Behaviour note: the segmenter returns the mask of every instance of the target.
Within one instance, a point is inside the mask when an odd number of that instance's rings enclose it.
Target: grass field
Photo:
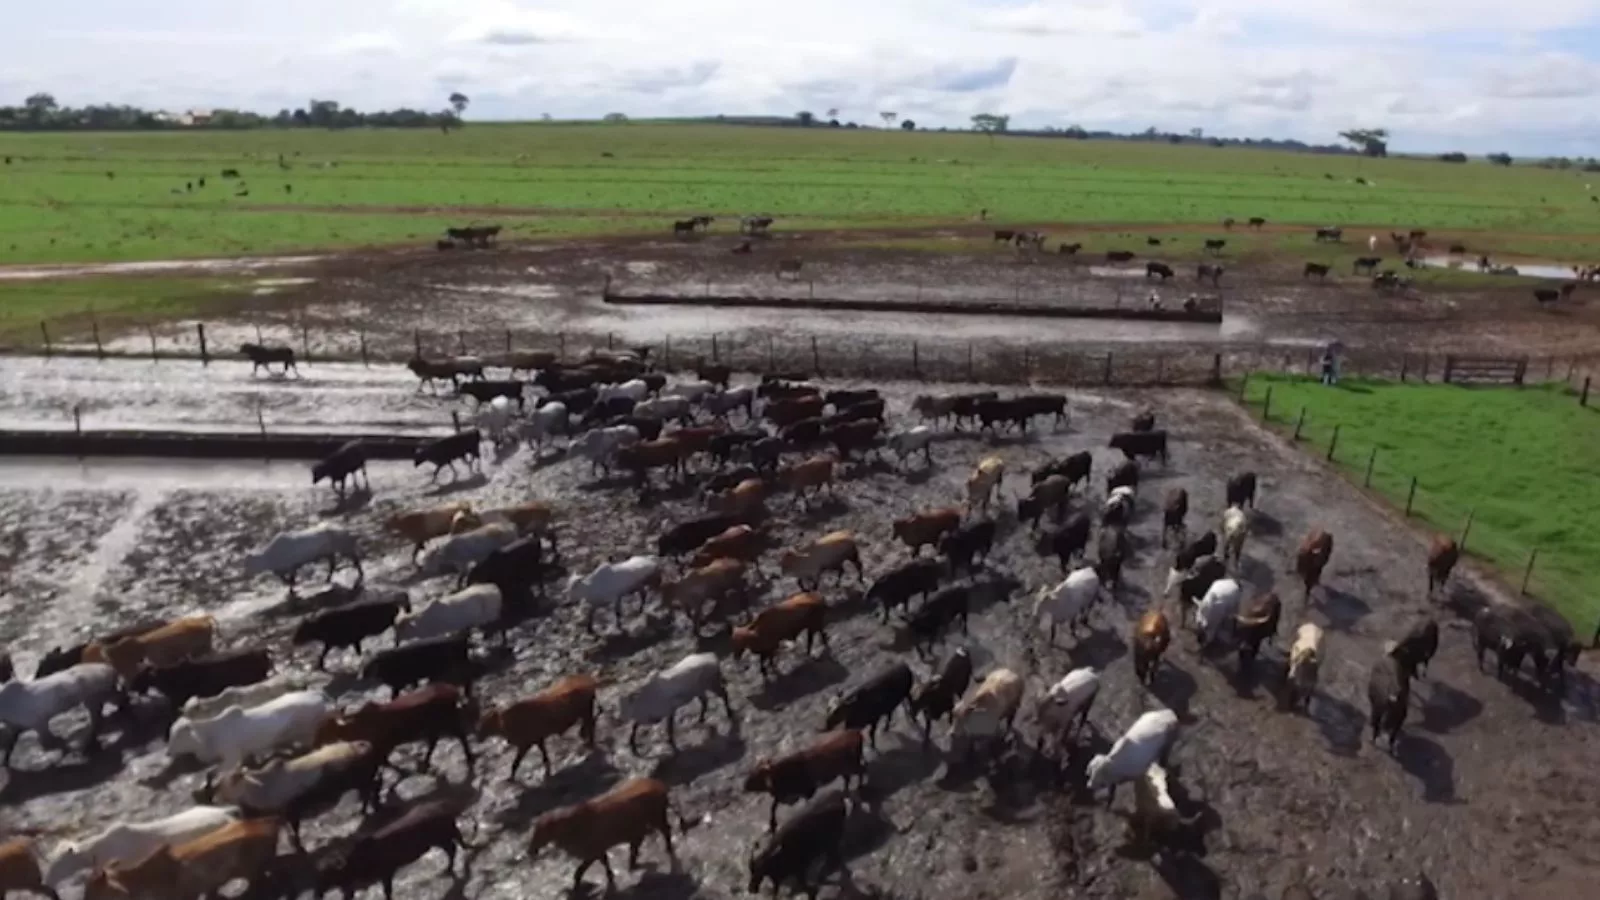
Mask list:
[[[474,218],[502,220],[520,237],[657,230],[671,214],[771,212],[792,228],[973,223],[981,207],[997,222],[1212,225],[1225,217],[1264,216],[1274,224],[1406,227],[1493,232],[1493,241],[1520,235],[1523,250],[1550,240],[1563,251],[1582,249],[1600,228],[1600,206],[1590,202],[1582,173],[1397,159],[1377,160],[1197,146],[986,137],[973,134],[667,125],[476,125],[448,135],[432,131],[287,131],[42,134],[0,133],[0,154],[13,158],[0,172],[0,262],[78,261],[253,253],[424,240],[446,225]],[[236,196],[236,183],[218,176],[226,168],[239,169],[250,196]],[[186,193],[185,184],[203,176],[208,187]]]
[[[186,316],[213,304],[248,295],[250,287],[243,279],[204,277],[143,277],[97,277],[49,280],[0,281],[0,341],[24,340],[31,345],[41,340],[40,321],[52,320],[56,339],[92,314],[108,336],[119,328]]]
[[[1304,378],[1256,375],[1247,383],[1246,403],[1258,417],[1270,387],[1272,422],[1293,432],[1302,408],[1307,412],[1300,437],[1307,451],[1325,456],[1338,426],[1334,460],[1360,484],[1372,463],[1371,487],[1404,509],[1414,476],[1418,483],[1412,511],[1440,531],[1460,538],[1469,512],[1473,517],[1466,550],[1500,567],[1513,587],[1520,584],[1532,550],[1538,550],[1529,592],[1546,599],[1566,614],[1585,637],[1600,615],[1600,572],[1593,567],[1600,536],[1600,411],[1579,406],[1575,397],[1561,388],[1494,389],[1345,380],[1334,389]],[[1422,588],[1420,559],[1417,589]]]

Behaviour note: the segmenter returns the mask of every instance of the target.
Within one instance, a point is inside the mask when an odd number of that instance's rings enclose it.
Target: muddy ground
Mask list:
[[[998,452],[1015,474],[1051,455],[1093,448],[1099,485],[1113,458],[1104,443],[1137,406],[1153,405],[1176,438],[1172,467],[1148,471],[1133,530],[1138,551],[1118,602],[1095,611],[1092,635],[1050,647],[1029,620],[1030,596],[987,607],[942,647],[969,646],[980,671],[1004,664],[1026,675],[1030,700],[1076,665],[1105,666],[1105,683],[1092,716],[1093,746],[1101,749],[1147,708],[1168,704],[1185,722],[1173,773],[1181,810],[1198,818],[1192,838],[1152,855],[1125,840],[1126,790],[1112,810],[1034,776],[1025,751],[1000,775],[948,771],[943,727],[932,751],[898,718],[869,763],[881,813],[862,812],[848,835],[854,887],[871,896],[1008,898],[1241,897],[1304,878],[1316,887],[1381,890],[1386,878],[1425,869],[1448,897],[1566,897],[1600,873],[1593,778],[1600,756],[1595,684],[1581,672],[1562,706],[1476,671],[1463,622],[1436,607],[1446,625],[1440,654],[1416,691],[1406,733],[1394,757],[1364,739],[1366,670],[1382,644],[1425,611],[1422,540],[1337,478],[1250,424],[1220,397],[1194,391],[1074,393],[1069,428],[993,445],[964,434],[936,443],[930,470],[864,467],[839,486],[838,498],[806,511],[781,494],[772,504],[778,543],[788,545],[838,527],[861,531],[869,579],[908,555],[891,537],[888,520],[908,509],[956,503],[974,460]],[[0,465],[0,639],[27,672],[45,649],[142,616],[207,611],[221,618],[222,645],[271,645],[282,668],[309,669],[313,656],[289,651],[282,588],[241,575],[240,557],[276,531],[334,515],[367,534],[368,587],[405,586],[417,600],[445,593],[442,581],[414,582],[405,549],[376,533],[382,515],[447,495],[489,505],[538,496],[559,504],[568,565],[583,572],[608,555],[651,551],[661,527],[699,512],[693,492],[671,492],[643,507],[629,490],[592,481],[586,463],[534,457],[525,448],[443,492],[404,464],[374,465],[372,502],[345,513],[296,466],[10,461]],[[479,842],[465,885],[451,885],[436,854],[405,871],[397,897],[553,898],[567,891],[573,864],[553,851],[531,862],[523,852],[529,823],[542,811],[589,796],[628,775],[652,773],[673,783],[678,803],[697,823],[679,842],[682,871],[670,872],[657,842],[646,846],[644,875],[618,873],[628,896],[732,896],[743,892],[747,849],[765,827],[765,801],[740,794],[741,773],[758,758],[810,739],[832,694],[898,658],[927,669],[878,618],[830,581],[832,651],[807,661],[788,653],[781,678],[765,686],[753,665],[727,664],[740,728],[732,732],[718,709],[702,729],[686,711],[675,756],[655,729],[633,756],[614,710],[621,691],[697,647],[682,619],[630,614],[626,637],[589,638],[575,609],[554,598],[513,631],[514,656],[483,681],[484,697],[505,702],[580,670],[602,674],[600,749],[589,755],[574,736],[552,742],[558,772],[548,780],[531,764],[514,786],[503,779],[510,755],[498,743],[483,750],[468,837]],[[1226,476],[1249,468],[1262,475],[1261,514],[1241,572],[1253,588],[1278,588],[1289,602],[1280,636],[1257,678],[1239,678],[1233,658],[1200,659],[1183,633],[1149,693],[1135,683],[1126,639],[1132,622],[1158,593],[1168,562],[1158,545],[1160,495],[1175,484],[1190,490],[1195,530],[1213,524]],[[158,707],[144,724],[118,724],[110,751],[87,761],[44,754],[26,737],[0,795],[6,826],[78,834],[119,819],[174,813],[190,804],[201,774],[166,771]],[[1329,628],[1323,684],[1308,717],[1277,712],[1271,691],[1294,627],[1307,616]],[[1010,510],[1026,476],[1007,476],[993,569],[1015,574],[1030,592],[1061,577],[1055,563],[1040,560]],[[1338,547],[1317,602],[1305,607],[1283,571],[1294,541],[1315,523],[1338,534]],[[399,790],[407,798],[468,779],[459,750],[445,746],[432,773],[407,776]],[[358,825],[353,798],[307,827],[313,848]],[[1459,572],[1451,590],[1458,606],[1479,603],[1495,589]],[[329,685],[347,708],[375,692],[342,674]],[[763,584],[758,603],[770,603],[795,589],[786,578]],[[910,386],[891,389],[894,419],[904,421]],[[349,673],[358,660],[335,653],[332,670]],[[1023,715],[1022,743],[1029,746],[1038,729]]]
[[[1373,292],[1367,281],[1337,270],[1326,284],[1301,279],[1298,259],[1254,256],[1217,260],[1229,269],[1218,289],[1196,283],[1192,262],[1173,262],[1178,277],[1166,285],[1143,279],[1144,252],[1131,267],[1109,267],[1056,256],[1019,257],[1012,251],[934,253],[872,244],[872,233],[775,235],[746,257],[728,252],[737,238],[722,233],[691,241],[639,238],[505,245],[490,251],[392,251],[347,254],[315,260],[260,278],[244,273],[242,294],[207,319],[213,350],[261,336],[319,354],[353,358],[363,353],[400,359],[421,343],[427,352],[491,352],[514,346],[570,349],[608,342],[647,344],[685,356],[716,352],[751,366],[772,355],[810,360],[815,337],[823,370],[863,372],[861,359],[896,359],[905,377],[913,341],[923,357],[960,359],[972,345],[979,360],[1031,345],[1037,353],[1159,352],[1208,362],[1212,353],[1225,351],[1238,369],[1300,361],[1307,349],[1334,340],[1345,342],[1356,370],[1397,374],[1400,354],[1461,352],[1593,358],[1600,335],[1600,308],[1585,290],[1556,310],[1537,309],[1527,284],[1419,289],[1402,297]],[[1225,311],[1221,325],[881,313],[616,306],[599,301],[608,277],[615,291],[727,295],[815,294],[820,297],[1017,301],[1072,306],[1143,305],[1153,288],[1170,307],[1192,293],[1219,296]],[[194,322],[177,322],[154,332],[160,350],[197,350]],[[151,348],[143,330],[111,339],[112,350],[142,354]],[[802,278],[780,280],[774,275],[777,259],[803,259]],[[939,240],[947,233],[897,231],[875,236],[881,241]],[[70,338],[84,345],[82,322]]]

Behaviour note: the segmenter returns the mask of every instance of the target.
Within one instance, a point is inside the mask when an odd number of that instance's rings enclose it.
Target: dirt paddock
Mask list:
[[[1358,888],[1381,895],[1389,878],[1426,870],[1447,898],[1573,897],[1600,872],[1595,684],[1580,671],[1563,705],[1476,671],[1465,626],[1442,608],[1443,640],[1394,757],[1365,739],[1365,675],[1381,646],[1426,609],[1422,540],[1342,482],[1251,425],[1220,396],[1196,391],[1073,393],[1068,427],[993,442],[957,433],[935,443],[931,468],[863,465],[838,486],[837,498],[806,509],[780,494],[770,504],[780,547],[842,527],[861,532],[868,580],[909,555],[891,536],[890,519],[909,510],[959,502],[965,477],[981,454],[998,452],[1008,465],[991,568],[1016,575],[1025,591],[974,613],[969,635],[954,631],[938,654],[966,645],[980,673],[1002,664],[1025,676],[1028,692],[1014,762],[990,774],[948,770],[948,728],[936,728],[933,749],[900,717],[868,760],[877,807],[860,811],[848,834],[851,884],[831,883],[824,896],[1023,898],[1270,897],[1303,878],[1323,897]],[[674,756],[659,729],[647,729],[636,757],[615,711],[621,691],[697,647],[686,623],[656,611],[628,618],[625,634],[590,638],[554,583],[539,612],[512,630],[512,659],[498,659],[481,685],[486,700],[501,703],[583,670],[602,676],[600,748],[591,755],[573,735],[553,740],[554,776],[526,765],[515,785],[504,779],[511,753],[497,742],[480,753],[465,884],[450,884],[437,853],[404,871],[397,897],[539,898],[565,895],[574,863],[552,851],[529,861],[525,834],[538,813],[594,794],[628,775],[652,773],[668,781],[693,826],[678,842],[681,870],[670,870],[658,841],[647,842],[642,876],[617,863],[623,894],[636,897],[738,896],[745,889],[747,852],[766,826],[766,799],[741,794],[741,774],[757,759],[807,740],[819,729],[829,697],[900,657],[928,669],[877,616],[829,579],[831,653],[785,652],[781,676],[765,686],[754,665],[726,660],[739,726],[733,730],[717,709],[703,728],[685,711]],[[372,501],[340,512],[298,465],[37,462],[0,462],[0,640],[27,673],[46,649],[140,617],[207,611],[219,616],[222,646],[270,645],[281,669],[311,669],[313,653],[291,653],[281,587],[241,575],[241,557],[279,529],[337,517],[363,532],[368,587],[404,586],[416,601],[446,592],[443,581],[414,581],[406,548],[377,534],[382,515],[435,498],[424,472],[401,464],[374,464]],[[1085,447],[1095,451],[1094,498],[1115,458],[1105,442],[1146,404],[1176,438],[1170,467],[1146,467],[1133,528],[1137,552],[1115,603],[1095,610],[1092,635],[1051,645],[1029,619],[1034,590],[1061,578],[1054,560],[1039,559],[1013,509],[1032,465]],[[1225,478],[1244,469],[1261,474],[1260,516],[1241,571],[1252,589],[1276,588],[1286,600],[1285,622],[1255,677],[1239,677],[1231,654],[1202,659],[1182,631],[1149,693],[1134,681],[1127,637],[1136,614],[1158,600],[1169,558],[1159,547],[1160,495],[1177,484],[1191,492],[1190,532],[1215,527]],[[1166,704],[1183,720],[1173,771],[1179,809],[1197,817],[1192,837],[1151,854],[1126,839],[1127,789],[1109,811],[1077,790],[1057,791],[1030,764],[1033,701],[1072,667],[1103,666],[1105,682],[1091,718],[1094,748],[1102,749],[1146,709]],[[87,760],[44,753],[26,736],[0,792],[0,838],[9,829],[43,829],[61,837],[185,809],[203,775],[167,767],[158,705],[110,727],[110,750]],[[487,506],[537,496],[558,504],[565,563],[583,573],[610,555],[652,552],[660,530],[701,510],[694,491],[667,491],[644,506],[627,488],[593,481],[585,461],[535,457],[525,447],[448,489],[448,496]],[[1277,711],[1272,694],[1293,629],[1306,617],[1329,629],[1322,683],[1308,717]],[[1295,542],[1314,523],[1338,535],[1325,589],[1307,609],[1285,568]],[[470,783],[459,749],[443,744],[431,773],[407,776],[398,789],[405,798]],[[356,828],[359,805],[351,798],[306,826],[312,848]],[[338,673],[328,688],[347,709],[373,693],[372,686]],[[794,591],[767,554],[758,606]],[[1478,602],[1494,589],[1459,571],[1451,587],[1459,604]],[[891,423],[907,424],[912,385],[890,385]],[[355,657],[335,652],[329,668],[348,674]],[[269,390],[317,392],[321,387],[286,383]],[[415,771],[418,751],[407,747],[397,758]]]

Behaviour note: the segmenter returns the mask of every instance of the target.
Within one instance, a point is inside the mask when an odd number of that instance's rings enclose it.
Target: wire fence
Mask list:
[[[1381,446],[1346,433],[1339,422],[1302,407],[1292,407],[1280,398],[1274,405],[1271,382],[1246,377],[1229,383],[1228,387],[1249,414],[1293,440],[1301,449],[1330,463],[1353,483],[1389,504],[1408,519],[1422,520],[1439,533],[1455,538],[1463,551],[1493,566],[1510,589],[1549,604],[1567,617],[1580,637],[1587,636],[1589,627],[1600,637],[1600,596],[1588,570],[1592,563],[1564,547],[1541,547],[1521,532],[1505,525],[1490,498],[1484,498],[1483,517],[1472,500],[1434,489],[1424,475],[1404,471],[1393,465]],[[1416,571],[1419,588],[1424,582],[1420,559]],[[1569,387],[1576,400],[1577,388]]]

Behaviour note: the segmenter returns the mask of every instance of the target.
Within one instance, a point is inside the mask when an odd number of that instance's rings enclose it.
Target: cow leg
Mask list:
[[[631,752],[638,756],[639,753],[637,742],[637,737],[640,724],[636,722],[632,724],[629,737],[629,745]]]

